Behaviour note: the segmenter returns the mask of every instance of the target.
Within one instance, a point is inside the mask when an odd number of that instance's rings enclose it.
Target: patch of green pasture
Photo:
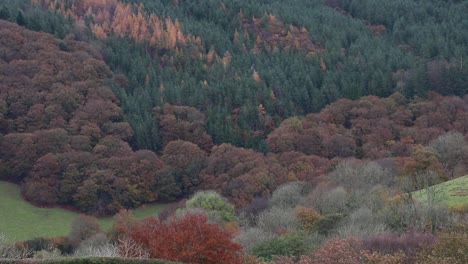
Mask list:
[[[164,204],[157,203],[153,204],[147,204],[135,209],[131,210],[133,215],[134,216],[138,219],[142,219],[148,216],[157,216],[161,210],[162,210],[169,204]],[[102,230],[108,231],[110,230],[112,226],[114,221],[114,217],[112,216],[108,216],[110,217],[106,217],[98,218],[98,221]]]
[[[147,204],[133,210],[132,209],[132,213],[136,218],[141,219],[148,216],[157,216],[161,210],[163,210],[169,204]]]
[[[468,203],[468,175],[461,177],[430,187],[435,188],[436,196],[441,198],[443,203],[450,207],[461,205]],[[421,201],[425,201],[427,198],[427,194],[425,189],[414,192],[414,196]]]
[[[39,208],[27,202],[21,197],[19,186],[15,184],[0,181],[0,233],[3,233],[10,242],[30,239],[36,237],[47,237],[68,235],[72,221],[80,214],[60,208]],[[151,215],[156,215],[166,206],[163,204],[151,204],[134,210],[133,213],[137,218],[141,218]],[[101,229],[105,230],[109,230],[112,226],[114,220],[113,217],[104,217],[98,219]]]

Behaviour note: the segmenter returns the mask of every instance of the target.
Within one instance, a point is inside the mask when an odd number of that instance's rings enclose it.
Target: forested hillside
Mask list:
[[[61,204],[74,206],[84,211],[96,214],[106,214],[115,212],[124,207],[134,207],[144,202],[154,201],[164,195],[156,190],[165,185],[156,174],[164,167],[163,162],[151,151],[142,150],[134,152],[126,142],[134,133],[128,122],[123,122],[119,101],[105,83],[112,73],[102,60],[101,55],[87,44],[71,40],[58,40],[47,34],[35,33],[5,21],[0,21],[1,63],[0,103],[2,107],[0,118],[2,136],[0,139],[1,151],[0,167],[1,179],[23,184],[23,195],[30,201],[39,205],[52,205]]]
[[[104,214],[118,211],[122,207],[133,207],[145,202],[174,199],[192,193],[200,187],[220,190],[238,205],[245,205],[252,197],[268,195],[279,184],[296,179],[311,179],[328,171],[331,159],[349,157],[376,159],[414,156],[413,145],[426,145],[442,134],[454,130],[467,135],[467,97],[442,97],[436,94],[465,96],[468,83],[464,57],[467,53],[468,33],[462,28],[467,23],[463,15],[468,8],[465,2],[413,1],[259,1],[123,1],[7,0],[1,4],[1,17],[33,30],[54,34],[33,33],[2,21],[2,161],[2,179],[23,183],[25,197],[39,204],[71,204],[83,211]],[[307,172],[290,172],[292,159],[308,164]],[[336,100],[343,97],[356,99],[369,94],[388,98],[367,97],[356,101]]]
[[[220,0],[198,1],[95,1],[35,0],[32,8],[27,0],[8,1],[3,4],[3,16],[15,21],[21,13],[26,27],[53,33],[61,38],[68,32],[76,39],[92,42],[103,55],[106,62],[116,74],[121,73],[118,84],[111,87],[122,102],[124,118],[136,130],[131,142],[132,147],[161,151],[164,145],[161,135],[161,125],[152,113],[153,107],[162,107],[165,103],[194,107],[206,115],[207,130],[217,145],[226,142],[267,152],[265,137],[285,118],[319,111],[325,105],[343,97],[354,99],[367,95],[388,96],[398,91],[410,99],[416,96],[425,97],[430,90],[446,95],[463,96],[467,91],[467,67],[465,67],[468,40],[465,15],[468,10],[467,2],[413,1],[318,1],[240,1]]]
[[[104,234],[94,217],[82,215],[73,223],[68,236],[35,238],[12,245],[4,242],[0,229],[0,258],[36,258],[61,255],[164,259],[192,263],[244,263],[248,264],[299,263],[462,263],[466,259],[468,194],[463,186],[449,192],[459,203],[451,208],[434,186],[449,186],[467,183],[456,178],[468,174],[468,1],[423,0],[256,0],[1,0],[0,5],[0,180],[20,184],[22,197],[36,206],[52,207],[58,206],[96,216],[116,215],[112,230]],[[128,210],[153,202],[171,203],[159,216],[136,220]]]

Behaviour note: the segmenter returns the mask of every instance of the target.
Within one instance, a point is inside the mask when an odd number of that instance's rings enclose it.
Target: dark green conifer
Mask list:
[[[23,12],[20,8],[20,10],[18,10],[18,13],[16,19],[16,23],[21,26],[25,26],[26,24],[26,20],[24,16]]]
[[[0,19],[8,20],[10,18],[10,14],[9,10],[6,6],[2,5],[4,6],[1,6],[0,11]]]

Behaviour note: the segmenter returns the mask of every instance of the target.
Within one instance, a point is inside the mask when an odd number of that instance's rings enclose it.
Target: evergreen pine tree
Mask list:
[[[19,10],[16,18],[16,23],[21,26],[25,26],[26,25],[26,21],[22,10]]]
[[[10,18],[10,14],[9,9],[5,6],[3,5],[0,9],[0,19],[8,20]]]

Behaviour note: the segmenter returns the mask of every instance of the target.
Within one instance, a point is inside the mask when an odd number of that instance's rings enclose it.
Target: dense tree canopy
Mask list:
[[[55,39],[50,35],[28,31],[5,21],[0,21],[1,65],[0,101],[2,102],[2,138],[0,154],[0,179],[16,182],[24,182],[23,194],[28,200],[41,205],[70,204],[86,212],[96,214],[106,214],[116,212],[123,207],[134,207],[142,203],[159,200],[158,191],[175,183],[162,178],[163,163],[153,152],[141,150],[134,152],[126,141],[132,136],[133,131],[129,124],[123,121],[119,101],[105,83],[112,73],[95,50],[86,44],[68,39],[64,40]],[[61,44],[67,46],[66,52],[60,49]]]
[[[122,208],[132,208],[146,202],[169,201],[188,196],[201,189],[211,189],[228,198],[236,207],[247,206],[254,200],[269,196],[280,184],[298,180],[315,183],[343,159],[352,157],[378,160],[409,175],[430,169],[438,172],[442,177],[454,177],[458,170],[463,170],[468,126],[466,69],[463,60],[467,44],[462,18],[467,5],[462,2],[438,3],[427,1],[414,8],[416,1],[292,1],[246,1],[216,0],[193,4],[189,1],[108,0],[104,1],[28,0],[7,0],[0,4],[0,57],[0,179],[21,183],[26,199],[41,205],[71,205],[82,211],[94,214],[111,214]],[[23,27],[55,35],[29,31]],[[425,41],[414,41],[413,34]],[[5,21],[20,23],[22,28]],[[449,143],[458,147],[445,149]]]
[[[443,95],[465,95],[467,91],[467,67],[463,67],[467,40],[464,17],[468,7],[464,2],[416,1],[313,1],[297,0],[287,3],[283,1],[248,1],[218,0],[193,3],[189,1],[108,0],[104,1],[83,0],[71,2],[64,0],[35,0],[34,12],[28,10],[24,14],[28,28],[50,32],[62,37],[68,31],[77,39],[91,41],[96,37],[102,44],[100,50],[111,69],[127,76],[111,87],[122,102],[123,115],[136,132],[130,143],[136,147],[160,151],[164,146],[164,132],[159,129],[161,119],[154,124],[153,107],[162,109],[165,104],[194,107],[206,116],[206,130],[216,144],[226,143],[266,151],[265,138],[285,118],[319,111],[325,105],[343,97],[354,99],[367,95],[388,96],[398,91],[411,100],[414,96],[426,97],[428,91],[435,91]],[[6,2],[5,10],[16,15],[18,9],[24,10],[24,0],[19,3]],[[56,23],[66,15],[75,23],[60,30]],[[45,20],[53,23],[50,27],[37,22],[37,17],[53,17],[57,18]],[[331,147],[347,139],[336,135],[330,141]],[[354,148],[350,144],[345,152],[351,153]]]
[[[63,254],[108,254],[128,258],[155,258],[192,263],[378,263],[462,263],[467,257],[466,203],[458,203],[463,187],[440,190],[438,184],[467,174],[468,162],[468,23],[468,1],[412,0],[202,0],[1,0],[0,5],[0,180],[20,184],[22,196],[36,206],[59,206],[98,216],[117,214],[113,230],[105,236],[95,217],[81,215],[72,225],[68,237],[37,238],[7,246],[0,233],[0,256],[11,256],[46,257],[60,250]],[[157,217],[138,220],[128,210],[149,203],[174,201]]]

